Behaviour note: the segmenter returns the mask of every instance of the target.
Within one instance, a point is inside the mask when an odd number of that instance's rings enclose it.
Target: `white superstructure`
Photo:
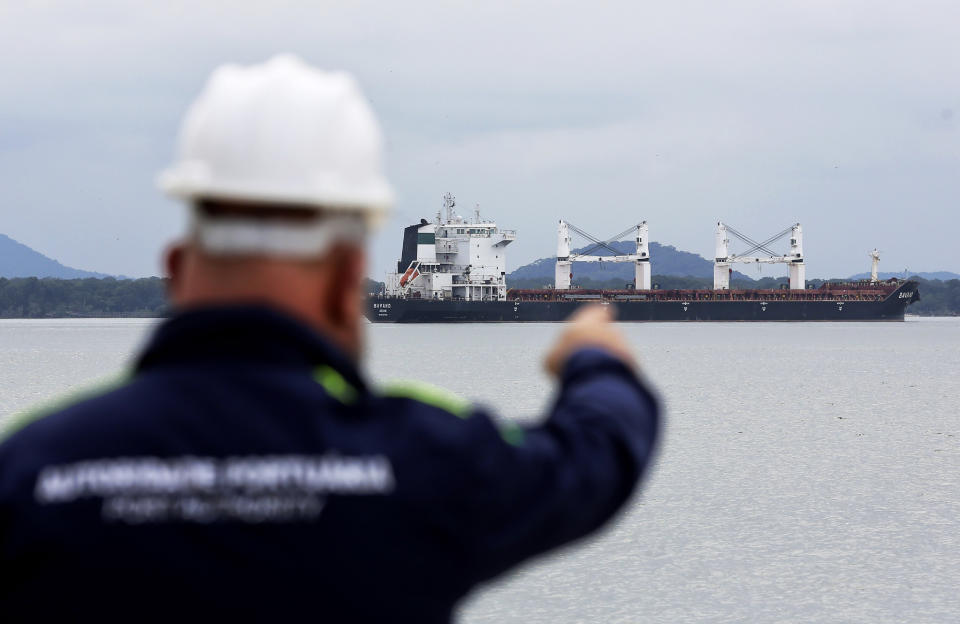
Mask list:
[[[421,224],[405,228],[403,255],[398,263],[398,271],[386,275],[385,294],[391,296],[451,300],[506,300],[506,246],[516,239],[516,231],[499,229],[495,222],[482,219],[478,206],[474,211],[474,218],[469,221],[455,212],[455,197],[448,193],[443,197],[443,208],[432,223],[422,220]]]

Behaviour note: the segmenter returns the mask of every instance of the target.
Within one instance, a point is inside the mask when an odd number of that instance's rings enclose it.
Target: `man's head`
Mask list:
[[[171,281],[171,298],[176,307],[254,303],[272,305],[295,315],[327,335],[354,356],[359,356],[362,322],[362,301],[365,270],[363,249],[367,231],[382,219],[392,200],[392,192],[381,171],[381,138],[376,119],[352,78],[347,74],[322,72],[291,56],[278,56],[265,63],[247,67],[228,65],[216,70],[186,116],[180,134],[180,160],[160,177],[161,188],[188,203],[192,212],[189,235],[168,252],[167,268]]]

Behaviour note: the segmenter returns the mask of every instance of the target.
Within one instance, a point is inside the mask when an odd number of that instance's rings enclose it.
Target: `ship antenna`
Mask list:
[[[447,214],[447,221],[449,222],[453,221],[455,202],[455,197],[450,193],[448,192],[443,195],[443,206],[446,210]]]

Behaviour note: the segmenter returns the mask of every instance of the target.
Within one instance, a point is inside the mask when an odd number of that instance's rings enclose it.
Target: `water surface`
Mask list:
[[[501,622],[960,622],[960,416],[960,319],[909,319],[905,323],[634,324],[623,327],[647,374],[662,396],[668,413],[665,437],[658,463],[637,500],[600,536],[537,561],[479,592],[465,605],[460,620],[470,624]],[[493,325],[370,325],[369,371],[376,380],[416,378],[435,383],[487,404],[505,417],[530,422],[540,418],[553,390],[540,365],[542,352],[561,326],[549,324],[497,324]],[[119,369],[144,340],[154,322],[141,320],[4,320],[0,322],[0,418],[39,399]]]

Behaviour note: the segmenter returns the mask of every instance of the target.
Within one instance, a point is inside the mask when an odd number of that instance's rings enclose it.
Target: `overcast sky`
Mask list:
[[[759,239],[798,221],[804,226],[809,277],[843,276],[869,269],[868,249],[882,249],[881,270],[960,270],[956,240],[960,191],[960,2],[789,1],[551,2],[224,2],[197,9],[197,2],[85,2],[2,2],[0,10],[0,231],[73,267],[134,276],[159,274],[158,252],[183,226],[183,209],[157,192],[154,177],[172,159],[178,121],[213,67],[225,61],[254,62],[288,50],[317,65],[356,73],[383,124],[388,144],[387,168],[400,198],[392,220],[374,240],[371,275],[380,279],[400,253],[401,226],[435,215],[444,192],[451,191],[467,214],[474,204],[519,235],[510,250],[509,269],[555,252],[557,219],[562,218],[603,237],[646,219],[653,239],[712,258],[714,226],[718,218]],[[786,273],[766,267],[764,275]]]

